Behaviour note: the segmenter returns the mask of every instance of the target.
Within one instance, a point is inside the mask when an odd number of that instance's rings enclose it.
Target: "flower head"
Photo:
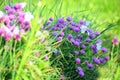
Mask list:
[[[76,58],[75,60],[77,64],[81,62],[80,58]]]
[[[119,43],[119,41],[115,36],[112,40],[113,45],[118,45]]]

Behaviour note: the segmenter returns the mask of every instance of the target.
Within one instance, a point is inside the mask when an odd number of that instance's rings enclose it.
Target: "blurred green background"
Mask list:
[[[120,22],[120,16],[119,12],[120,10],[119,3],[120,5],[120,0],[41,0],[41,6],[42,4],[41,8],[43,8],[42,13],[42,17],[43,15],[45,19],[49,17],[55,17],[55,15],[58,17],[69,16],[70,14],[73,18],[75,16],[76,19],[80,19],[82,18],[87,20],[91,20],[94,24],[94,26],[91,26],[100,31],[104,30],[107,26],[107,25],[111,23],[115,23]],[[118,25],[112,28],[105,33],[109,38],[110,36],[110,40],[113,36],[117,36],[120,40],[120,25]],[[36,1],[34,5],[36,5],[37,1],[37,0]]]

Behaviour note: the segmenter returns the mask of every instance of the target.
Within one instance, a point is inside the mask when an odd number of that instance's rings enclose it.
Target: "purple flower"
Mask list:
[[[5,41],[9,41],[12,37],[12,33],[6,33],[5,37]]]
[[[52,35],[55,36],[57,35],[57,32],[53,32]]]
[[[81,39],[83,38],[83,36],[79,34],[76,36],[76,38]]]
[[[15,12],[15,10],[13,9],[9,9],[8,12],[8,14],[14,14]]]
[[[17,33],[14,37],[15,40],[20,41],[21,40],[21,36],[18,34]]]
[[[97,49],[93,49],[93,52],[96,53],[99,51]]]
[[[64,23],[64,18],[59,18],[58,21],[60,23]]]
[[[70,16],[66,18],[67,21],[71,21],[72,19]]]
[[[7,5],[5,6],[4,7],[5,10],[9,10],[10,8],[11,7]]]
[[[107,49],[103,47],[102,50],[103,53],[106,53],[107,51]]]
[[[68,40],[72,39],[73,38],[72,34],[68,34],[68,37],[67,35]]]
[[[52,22],[46,22],[46,25],[48,25]]]
[[[79,28],[80,28],[80,24],[76,24],[75,26]]]
[[[61,41],[62,39],[62,37],[60,37],[56,38],[57,41]]]
[[[91,64],[88,64],[88,68],[91,69],[93,68],[93,64],[89,63]]]
[[[16,17],[13,15],[9,15],[9,19],[12,20]]]
[[[78,51],[74,51],[74,53],[76,56],[80,53]]]
[[[74,28],[75,33],[76,32],[80,32],[80,29],[76,27],[77,28]]]
[[[97,36],[101,35],[100,34],[100,32],[96,31],[95,34]]]
[[[78,71],[82,71],[82,68],[78,66],[77,69]]]
[[[74,39],[70,39],[70,41],[73,45],[75,41]]]
[[[100,63],[104,63],[105,61],[105,59],[103,58],[98,59],[100,60]]]
[[[92,41],[91,40],[88,36],[86,39],[86,42]]]
[[[92,49],[96,49],[96,46],[92,44],[93,45],[90,45],[91,50]]]
[[[84,76],[84,72],[82,71],[80,71],[78,72],[79,76],[83,77]]]
[[[106,61],[109,60],[109,56],[105,56],[104,58]]]
[[[21,10],[22,9],[22,5],[19,3],[14,5],[15,10]]]
[[[72,26],[68,27],[71,29],[69,30],[74,30],[74,27]]]
[[[87,47],[84,45],[82,45],[81,48],[84,49]]]
[[[98,39],[96,42],[100,44],[102,44],[102,40]]]
[[[86,53],[84,52],[86,51],[82,50],[79,52],[83,55]]]
[[[80,20],[80,24],[83,25],[85,25],[85,21],[84,20]]]
[[[87,59],[84,63],[84,64],[88,64],[88,63]]]
[[[76,58],[75,61],[77,64],[81,62],[80,58]]]
[[[52,30],[56,31],[58,29],[55,27],[53,27]]]
[[[100,62],[98,58],[94,57],[93,60],[93,62],[97,63],[95,64],[100,64]]]
[[[95,37],[95,35],[93,34],[91,34],[89,35],[90,39],[94,39]]]
[[[50,21],[54,21],[53,20],[52,16],[51,18],[49,18]]]
[[[30,26],[30,22],[26,21],[22,23],[24,24],[22,25],[26,26]]]
[[[79,46],[81,44],[77,41],[73,41],[75,42],[73,43],[75,46]]]
[[[75,23],[74,22],[70,22],[71,26],[75,26]]]
[[[64,35],[64,32],[62,32],[58,35],[61,37],[65,36]]]

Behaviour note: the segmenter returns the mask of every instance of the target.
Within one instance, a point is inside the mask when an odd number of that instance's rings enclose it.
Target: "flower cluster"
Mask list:
[[[8,40],[14,39],[18,41],[22,40],[21,39],[21,35],[27,31],[31,30],[30,29],[30,22],[33,17],[31,13],[29,12],[24,12],[23,9],[25,7],[26,3],[19,3],[15,4],[11,6],[8,5],[4,6],[4,8],[5,12],[0,11],[0,36],[4,38],[6,42],[7,41],[10,41]]]
[[[53,18],[50,18],[48,22],[46,22],[45,26],[45,30],[46,28],[52,32],[52,34],[50,34],[56,38],[56,41],[59,41],[63,39],[64,38],[68,40],[71,44],[75,46],[75,49],[78,49],[79,47],[79,50],[75,50],[74,53],[76,59],[75,60],[77,67],[78,74],[82,77],[83,75],[84,77],[84,71],[81,67],[82,63],[83,63],[88,66],[86,67],[89,69],[93,69],[94,67],[94,65],[98,65],[104,63],[108,60],[110,59],[108,58],[110,57],[106,56],[101,55],[103,56],[97,56],[97,53],[104,53],[104,55],[107,51],[107,49],[106,48],[102,46],[102,40],[96,38],[100,35],[100,32],[96,31],[92,30],[94,29],[89,28],[90,26],[90,21],[87,21],[81,20],[77,22],[73,21],[74,20],[70,17],[67,17],[66,20],[64,18],[60,18],[56,21],[53,20]],[[91,60],[88,59],[90,59],[89,55],[92,55]],[[81,60],[84,58],[82,57],[86,57],[84,59],[85,61]],[[89,53],[88,51],[89,49]]]

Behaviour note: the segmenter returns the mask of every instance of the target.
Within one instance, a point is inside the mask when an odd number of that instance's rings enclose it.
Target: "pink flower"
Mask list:
[[[112,40],[113,45],[118,45],[119,43],[119,41],[115,36]]]
[[[44,60],[48,60],[49,59],[48,56],[44,56]]]
[[[21,39],[21,36],[19,34],[15,34],[17,35],[14,35],[14,39],[18,41],[22,40]]]
[[[5,37],[5,41],[9,41],[12,37],[12,33],[6,33]]]
[[[6,32],[4,28],[0,28],[0,36],[4,37]]]

